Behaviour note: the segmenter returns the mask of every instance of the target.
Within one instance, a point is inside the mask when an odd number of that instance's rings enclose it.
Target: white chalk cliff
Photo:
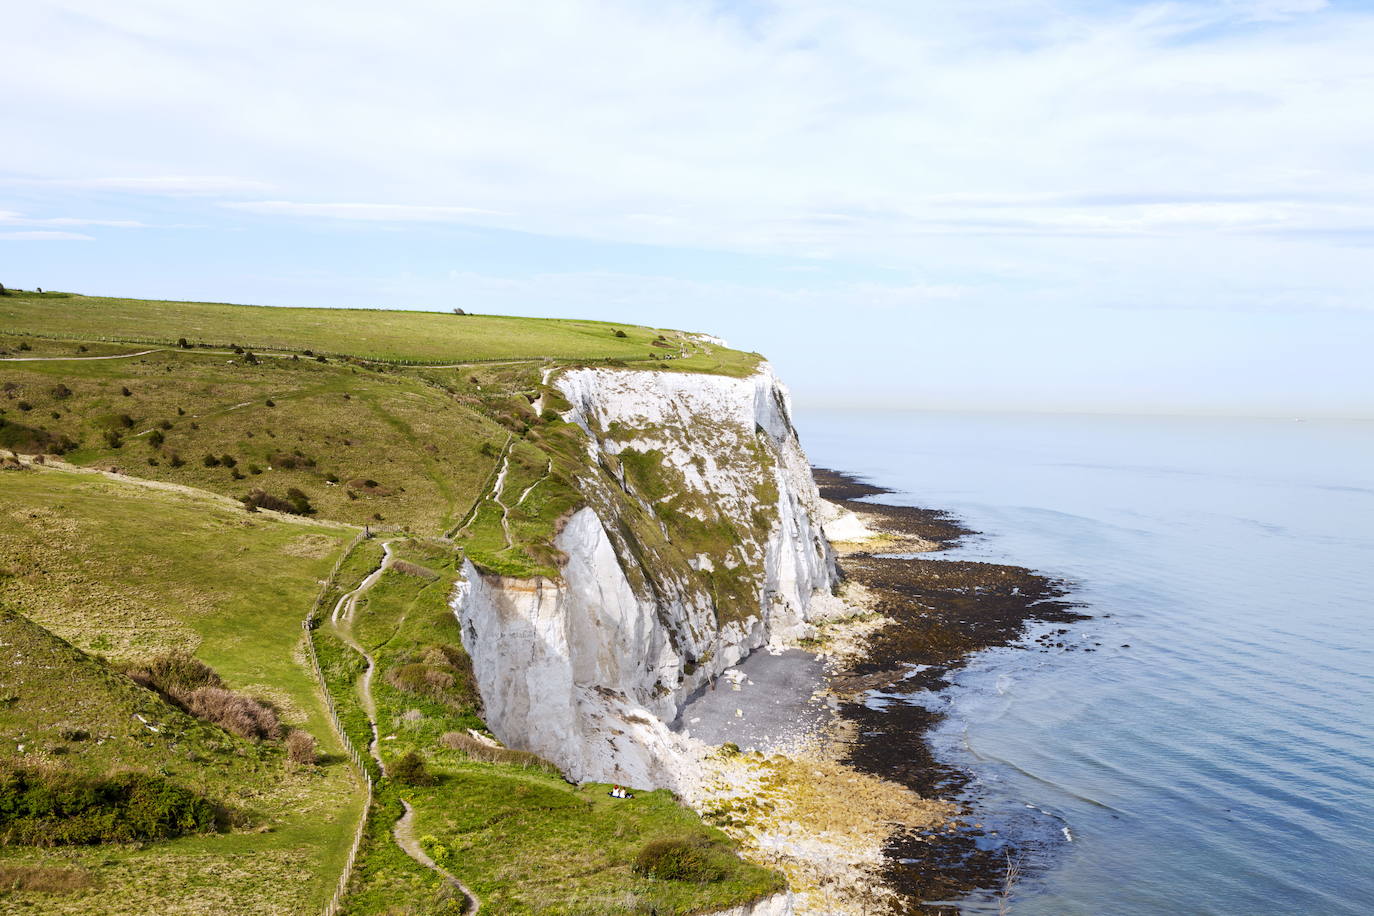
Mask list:
[[[567,369],[549,382],[569,405],[563,414],[586,434],[587,464],[576,484],[586,503],[565,520],[553,543],[565,556],[560,579],[513,579],[483,573],[468,562],[453,602],[473,664],[489,728],[507,745],[536,752],[556,763],[571,779],[616,782],[642,787],[679,787],[688,755],[680,753],[682,739],[667,728],[688,695],[757,648],[806,633],[807,621],[837,610],[837,570],[821,522],[835,523],[834,509],[820,499],[792,424],[788,393],[766,364],[747,379],[695,373],[602,369]]]

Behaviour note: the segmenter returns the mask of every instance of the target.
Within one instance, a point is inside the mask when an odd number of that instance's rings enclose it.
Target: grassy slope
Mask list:
[[[382,793],[383,807],[402,794],[417,808],[416,832],[433,856],[469,884],[492,912],[566,914],[649,912],[668,914],[704,912],[748,901],[778,888],[777,875],[733,858],[723,834],[705,827],[666,792],[643,793],[630,805],[607,798],[608,786],[593,784],[577,788],[550,774],[518,766],[477,763],[439,743],[442,733],[482,726],[460,701],[448,706],[395,689],[385,675],[396,663],[435,643],[460,644],[459,628],[446,604],[454,574],[452,556],[413,542],[398,546],[397,556],[440,573],[435,581],[389,571],[360,605],[353,633],[377,660],[379,675],[374,681],[384,757],[389,763],[410,749],[422,753],[440,781],[434,788],[391,787]],[[727,875],[722,881],[705,884],[645,879],[632,873],[633,858],[650,839],[699,836],[719,844]],[[362,914],[381,913],[402,894],[429,900],[437,888],[423,876],[407,869],[384,844],[375,844],[362,859],[350,911]],[[346,687],[339,684],[337,698],[349,703]]]
[[[0,447],[21,427],[70,438],[80,446],[65,459],[82,465],[117,466],[129,474],[192,486],[238,497],[259,486],[280,497],[292,486],[305,492],[321,516],[353,523],[410,524],[423,531],[442,528],[467,511],[494,461],[479,451],[484,442],[503,443],[507,431],[442,391],[415,379],[306,360],[264,360],[257,366],[232,363],[223,355],[166,351],[123,360],[0,363]],[[205,466],[205,455],[231,456],[236,466]],[[120,446],[113,448],[105,435],[112,429],[120,434]]]
[[[443,363],[471,360],[515,359],[596,360],[612,359],[648,361],[650,355],[663,356],[686,344],[673,332],[608,322],[385,310],[298,309],[222,304],[23,294],[0,297],[0,330],[66,338],[100,338],[171,343],[183,337],[193,344],[238,345],[259,349],[294,350],[309,348],[321,353],[344,354],[373,359]],[[670,361],[670,367],[737,374],[751,372],[758,357],[711,345],[693,344],[691,358]],[[652,346],[659,333],[671,338],[673,349]]]
[[[245,516],[214,501],[107,481],[94,475],[46,471],[0,473],[0,599],[80,646],[117,658],[138,658],[173,645],[195,650],[235,687],[269,698],[282,709],[285,720],[317,735],[324,751],[338,754],[311,680],[299,657],[302,618],[348,531]],[[0,739],[7,753],[16,752],[22,732],[27,751],[97,769],[116,764],[162,769],[248,812],[254,829],[222,836],[190,837],[141,849],[0,850],[4,862],[71,864],[92,869],[98,882],[91,891],[60,898],[12,893],[0,899],[0,912],[37,904],[43,912],[174,913],[297,913],[321,906],[346,854],[349,825],[355,821],[361,796],[341,759],[314,770],[288,769],[278,748],[252,748],[208,726],[193,726],[161,704],[149,720],[172,727],[161,736],[142,735],[128,722],[129,683],[100,673],[92,663],[70,656],[46,680],[19,686],[20,699],[0,721]],[[68,726],[119,735],[119,742],[66,742],[66,754],[51,755]],[[31,647],[43,645],[42,630],[11,623]],[[24,669],[7,665],[3,677],[13,679]],[[149,695],[136,690],[132,696],[147,704]]]
[[[644,350],[657,332],[627,327],[628,341],[612,336],[613,325],[415,313],[318,311],[19,296],[0,298],[0,327],[85,337],[84,341],[0,336],[8,355],[95,355],[121,349],[89,340],[93,336],[198,340],[447,362],[539,354],[538,360],[420,369],[345,361],[262,357],[256,366],[231,353],[172,349],[130,359],[0,364],[0,447],[14,444],[35,429],[79,443],[66,459],[236,497],[255,485],[281,496],[289,486],[306,491],[322,519],[401,526],[435,535],[468,520],[456,540],[478,564],[513,575],[556,574],[558,558],[550,543],[558,518],[583,500],[574,481],[585,469],[585,446],[575,426],[535,415],[530,402],[543,393],[546,406],[567,407],[540,385],[541,370],[555,365],[636,355],[622,346]],[[481,725],[474,713],[399,692],[382,675],[403,653],[437,643],[461,643],[446,602],[457,561],[451,553],[413,546],[410,558],[441,573],[436,581],[388,573],[360,606],[358,637],[377,653],[381,673],[374,681],[388,756],[412,746],[424,751],[444,780],[434,789],[408,790],[424,833],[445,850],[482,849],[446,863],[507,912],[626,912],[649,904],[664,912],[697,912],[750,898],[777,885],[775,875],[732,860],[728,881],[702,886],[639,880],[627,871],[632,854],[650,838],[703,832],[700,819],[665,796],[648,796],[626,817],[597,808],[599,798],[519,767],[480,764],[437,744],[442,732]],[[50,611],[50,621],[85,645],[116,653],[156,645],[193,644],[235,684],[270,684],[238,667],[247,622],[259,620],[257,572],[282,560],[246,543],[289,526],[229,510],[230,531],[249,524],[244,541],[225,540],[221,528],[168,518],[157,508],[103,501],[109,530],[130,530],[139,545],[127,591],[82,579],[75,555],[56,553],[36,594],[61,596],[54,608],[106,603],[115,611],[89,631]],[[439,885],[389,841],[389,825],[400,812],[397,790],[383,782],[349,906],[357,914],[432,904]],[[196,551],[216,553],[239,577],[207,577],[226,603],[215,621],[178,597],[183,614],[140,589],[148,566],[158,575]],[[362,748],[368,729],[353,693],[361,661],[324,628],[317,632],[317,649],[348,732]],[[756,366],[756,356],[685,343],[691,357],[634,366],[744,374]],[[349,560],[323,611],[376,564],[376,544],[364,544]],[[77,520],[66,541],[98,543],[102,530]],[[508,448],[509,469],[500,503],[487,491]],[[271,696],[303,703],[304,678]],[[310,598],[300,595],[280,625],[297,624]],[[70,508],[60,501],[43,523],[66,526]],[[233,455],[236,467],[205,467],[203,454]],[[298,452],[315,463],[284,469],[277,457]],[[470,823],[508,822],[520,831],[472,830]],[[211,871],[177,883],[207,892]],[[143,861],[150,877],[166,864],[153,855]],[[327,843],[346,841],[346,831],[336,823]],[[111,447],[105,432],[122,429],[120,448]],[[271,640],[256,639],[248,655],[256,658]],[[531,793],[528,812],[510,805]],[[340,542],[353,532],[332,530]]]

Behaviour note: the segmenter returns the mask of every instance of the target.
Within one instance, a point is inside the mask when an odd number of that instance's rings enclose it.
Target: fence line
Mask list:
[[[359,533],[349,544],[322,585],[302,625],[307,645],[307,653],[315,676],[322,690],[330,722],[342,746],[365,784],[365,804],[352,841],[349,854],[332,897],[323,910],[323,916],[337,916],[346,893],[367,827],[373,801],[374,787],[373,779],[362,757],[345,730],[335,705],[333,697],[318,660],[313,635],[317,625],[320,608],[330,592],[345,561],[365,538],[365,533]]]

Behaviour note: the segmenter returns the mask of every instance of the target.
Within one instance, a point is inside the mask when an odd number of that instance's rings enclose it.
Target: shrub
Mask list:
[[[259,488],[255,488],[240,500],[250,512],[265,509],[291,514],[305,515],[313,513],[314,509],[310,504],[307,495],[295,488],[288,489],[286,499],[274,496]]]
[[[314,510],[306,494],[299,489],[294,487],[288,489],[286,497],[292,507],[291,511],[295,514],[306,515],[312,514]]]
[[[618,329],[614,331],[614,336],[618,338],[627,338],[628,336],[624,330]]]
[[[121,388],[121,394],[126,397],[132,396],[131,390],[126,386]]]
[[[26,342],[22,342],[17,346],[17,350],[26,352],[31,350],[31,346]]]
[[[179,696],[203,687],[223,687],[223,681],[210,666],[186,652],[174,650],[138,663],[129,664],[123,667],[123,673],[141,685],[157,691],[165,697],[177,703]]]
[[[10,765],[0,766],[0,845],[26,845],[49,846],[157,840],[189,833],[213,831],[221,825],[222,814],[210,801],[161,777],[137,772],[124,772],[101,776],[90,776],[52,768],[35,768]]]
[[[461,714],[479,714],[479,695],[469,656],[461,647],[450,645],[432,645],[421,650],[408,652],[398,657],[396,664],[386,672],[386,680],[398,690],[441,703]]]
[[[68,398],[73,394],[72,390],[64,384],[60,383],[51,390],[52,397],[59,400]]]
[[[265,401],[265,406],[273,409],[276,405],[274,401],[270,398]]]
[[[184,349],[190,349],[191,346],[185,337],[180,337],[177,341],[177,347]]]
[[[402,574],[433,581],[439,578],[439,573],[421,565],[404,560],[397,560],[392,563],[391,568],[397,572]]]
[[[33,865],[8,865],[0,865],[0,889],[8,889],[53,894],[70,893],[93,886],[94,881],[90,872],[79,868],[62,868]]]
[[[161,448],[165,441],[165,437],[161,430],[155,429],[149,434],[148,441],[153,448]]]
[[[315,765],[318,760],[316,742],[312,735],[305,731],[298,729],[291,729],[286,738],[286,747],[288,758],[296,763],[306,765]]]
[[[180,699],[187,710],[197,717],[213,723],[231,733],[250,740],[273,739],[280,737],[282,728],[276,713],[268,706],[259,701],[224,688],[207,686],[182,695]]]
[[[202,460],[204,466],[208,468],[218,467],[221,462],[219,458],[212,454],[206,454]]]
[[[637,856],[634,866],[635,872],[662,880],[691,881],[701,883],[719,881],[725,877],[725,870],[713,854],[708,840],[695,838],[656,839],[645,845]]]
[[[173,428],[173,424],[169,420],[163,419],[165,420],[160,421],[158,425],[160,429],[165,431],[169,431]]]
[[[112,449],[117,449],[121,448],[123,443],[121,434],[116,430],[106,430],[104,436],[107,446]]]
[[[237,464],[237,460],[231,455],[226,453],[220,456],[219,461],[222,465],[228,468],[234,468]]]
[[[532,752],[493,746],[462,732],[451,731],[444,733],[440,740],[441,745],[451,749],[461,751],[473,760],[490,763],[516,765],[539,770],[554,776],[563,775],[554,764]]]
[[[428,771],[424,758],[412,749],[395,760],[388,768],[388,775],[393,779],[405,785],[416,786],[433,786],[437,781],[434,776]]]
[[[176,468],[182,467],[185,463],[178,453],[172,450],[169,454],[167,459],[169,466]]]
[[[25,400],[20,400],[17,404],[18,409],[25,412],[33,410],[33,404]]]

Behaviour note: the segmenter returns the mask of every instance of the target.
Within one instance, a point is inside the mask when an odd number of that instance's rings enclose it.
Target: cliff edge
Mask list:
[[[822,525],[840,518],[819,496],[792,422],[789,393],[766,364],[747,377],[595,368],[568,369],[548,378],[544,404],[581,429],[586,455],[573,476],[583,503],[559,521],[553,543],[561,555],[558,577],[513,578],[482,571],[469,560],[452,601],[483,699],[487,725],[506,745],[535,752],[555,762],[570,778],[678,789],[684,777],[683,739],[667,729],[686,697],[757,648],[806,635],[808,622],[844,607],[833,595],[839,575]]]

